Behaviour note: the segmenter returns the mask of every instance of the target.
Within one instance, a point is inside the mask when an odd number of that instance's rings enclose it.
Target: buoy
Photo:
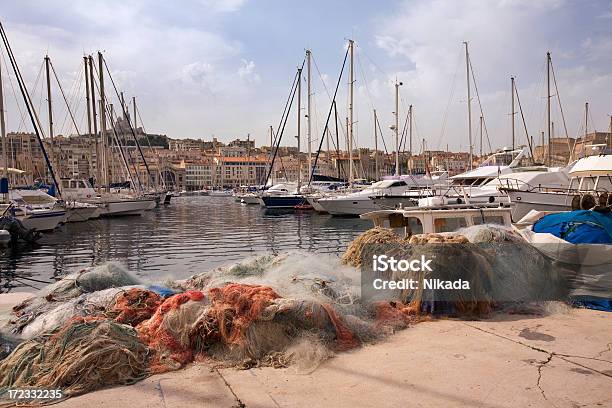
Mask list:
[[[581,209],[585,210],[589,210],[596,206],[596,201],[594,197],[590,194],[585,194],[581,197],[580,204]]]
[[[0,245],[4,245],[8,244],[11,240],[11,235],[9,231],[2,229],[0,229]]]

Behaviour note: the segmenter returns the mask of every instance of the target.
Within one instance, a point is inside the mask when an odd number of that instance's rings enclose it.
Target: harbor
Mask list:
[[[610,48],[612,8],[605,2],[538,4],[439,1],[397,0],[377,8],[357,2],[339,12],[335,4],[256,4],[248,0],[187,1],[180,5],[78,2],[59,11],[43,1],[9,6],[0,14],[0,407],[286,407],[612,407],[612,134]],[[316,35],[306,21],[318,20]],[[569,28],[587,22],[583,33]]]

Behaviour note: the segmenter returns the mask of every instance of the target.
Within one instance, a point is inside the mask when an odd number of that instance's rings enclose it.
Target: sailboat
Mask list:
[[[4,115],[4,96],[2,90],[2,68],[0,65],[0,131],[3,144],[4,166],[4,177],[2,183],[3,202],[0,206],[1,214],[8,212],[21,221],[25,228],[41,231],[51,231],[61,224],[67,222],[67,211],[59,202],[27,202],[24,198],[24,194],[19,194],[19,191],[9,190],[8,179],[8,155],[6,143],[6,133]],[[41,138],[41,128],[31,100],[2,24],[0,22],[0,32],[8,57],[14,72],[26,107],[49,172],[59,195],[61,198],[61,192],[56,180],[55,174],[43,142]],[[48,195],[42,192],[35,192],[31,194],[47,199]]]
[[[274,185],[260,195],[260,199],[263,206],[270,209],[292,209],[305,203],[305,197],[300,193],[301,181],[301,162],[300,158],[301,136],[301,87],[303,63],[302,67],[298,68],[291,91],[291,102],[284,113],[281,121],[286,123],[294,97],[297,95],[297,155],[298,159],[297,182],[292,182],[282,183]],[[282,131],[281,134],[277,134],[277,138],[272,158],[270,162],[270,168],[266,180],[270,179],[274,165],[276,155],[282,136]]]
[[[156,197],[145,196],[136,170],[133,176],[113,122],[113,116],[109,112],[104,86],[104,73],[105,63],[101,52],[98,52],[98,82],[100,98],[98,102],[99,108],[99,116],[100,130],[98,134],[97,125],[95,95],[94,59],[91,55],[85,58],[85,66],[86,92],[89,134],[93,136],[97,152],[97,164],[98,179],[103,181],[105,188],[99,188],[97,192],[88,180],[66,180],[68,188],[66,192],[68,198],[81,201],[99,206],[101,216],[113,216],[140,215],[156,206]],[[114,142],[118,149],[120,158],[131,187],[130,192],[112,191],[109,168],[110,161],[109,142],[109,135]],[[139,194],[132,190],[135,186],[134,180],[137,180],[141,190]],[[107,131],[107,118],[110,119],[111,131]],[[125,117],[125,106],[122,102],[122,108]]]

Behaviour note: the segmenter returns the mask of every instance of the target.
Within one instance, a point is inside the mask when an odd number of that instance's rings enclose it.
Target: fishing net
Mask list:
[[[169,297],[160,305],[150,319],[144,321],[136,327],[140,339],[152,349],[153,353],[150,362],[150,371],[154,374],[177,369],[193,360],[194,354],[191,345],[191,336],[192,326],[210,304],[201,291],[188,291]]]
[[[102,318],[76,318],[39,338],[29,340],[19,345],[0,365],[0,396],[10,388],[21,387],[31,387],[43,389],[61,389],[64,396],[72,396],[107,386],[133,383],[147,376],[147,361],[148,349],[138,338],[136,331],[132,327]]]
[[[121,291],[116,297],[114,303],[105,312],[106,316],[113,318],[116,322],[135,326],[151,317],[157,310],[163,301],[162,297],[155,292],[138,288],[133,288],[126,291]]]
[[[82,317],[98,315],[102,314],[117,295],[118,295],[131,287],[123,288],[111,288],[91,293],[85,293],[75,298],[62,301],[48,301],[31,305],[27,308],[14,310],[13,316],[9,319],[8,327],[15,334],[19,334],[26,339],[32,338],[57,327],[64,324],[72,318],[76,316]]]
[[[393,230],[380,227],[375,227],[361,234],[352,241],[341,258],[343,263],[356,267],[360,266],[363,259],[367,259],[370,252],[374,253],[376,245],[372,244],[386,244],[401,243],[405,240],[398,235]],[[364,250],[369,253],[365,255]]]
[[[140,282],[118,263],[111,262],[106,264],[86,269],[67,275],[60,280],[40,290],[37,295],[24,301],[12,308],[14,316],[10,319],[7,329],[14,334],[20,334],[27,339],[64,323],[72,316],[85,316],[95,313],[106,305],[117,293],[130,285],[136,285]]]

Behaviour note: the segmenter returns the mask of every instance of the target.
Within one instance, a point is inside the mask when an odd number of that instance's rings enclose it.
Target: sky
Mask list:
[[[546,52],[550,50],[559,93],[552,84],[552,116],[556,136],[578,136],[585,131],[585,102],[589,103],[588,130],[609,130],[612,107],[612,1],[530,0],[430,0],[377,1],[187,0],[168,1],[144,0],[115,0],[99,1],[73,0],[39,1],[23,0],[3,4],[0,17],[43,123],[47,123],[41,66],[46,53],[51,59],[82,134],[86,129],[82,56],[102,50],[117,86],[129,97],[136,96],[146,131],[176,138],[216,138],[225,142],[250,135],[257,145],[269,144],[268,127],[277,128],[297,67],[302,64],[306,48],[312,50],[312,146],[320,141],[349,37],[355,41],[355,74],[354,129],[356,146],[374,146],[373,108],[377,111],[388,151],[396,149],[390,127],[394,120],[394,82],[400,82],[400,123],[404,123],[409,104],[414,106],[413,151],[421,150],[423,138],[428,149],[467,150],[469,145],[464,41],[468,42],[476,89],[472,81],[472,127],[474,151],[479,153],[481,105],[485,126],[483,151],[499,147],[512,145],[510,76],[514,76],[525,119],[525,127],[517,107],[515,117],[516,144],[526,144],[525,128],[537,142],[546,126]],[[8,130],[26,130],[10,82],[4,78]],[[55,133],[75,133],[57,85],[53,85]],[[337,100],[341,124],[347,115],[349,79],[344,72]],[[293,110],[288,121],[282,145],[296,145],[297,113]],[[303,77],[302,148],[306,151],[306,83]],[[6,78],[6,60],[0,60]]]

